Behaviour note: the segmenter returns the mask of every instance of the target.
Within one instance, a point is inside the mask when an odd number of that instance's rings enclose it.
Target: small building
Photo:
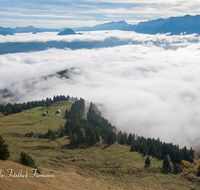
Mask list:
[[[58,109],[56,112],[57,113],[61,113],[61,110]]]
[[[43,116],[47,116],[47,113],[45,112],[43,112]]]

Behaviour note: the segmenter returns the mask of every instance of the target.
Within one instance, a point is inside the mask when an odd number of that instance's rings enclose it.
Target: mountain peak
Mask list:
[[[65,30],[58,33],[57,35],[74,35],[79,33],[75,33],[74,30],[70,29],[71,28],[66,28]]]

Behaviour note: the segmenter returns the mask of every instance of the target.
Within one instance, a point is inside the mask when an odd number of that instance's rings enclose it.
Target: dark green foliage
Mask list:
[[[134,144],[132,144],[130,150],[132,152],[136,151],[135,150],[135,148]]]
[[[67,120],[65,124],[64,131],[66,135],[75,134],[76,134],[78,140],[74,141],[73,135],[71,135],[70,140],[71,145],[76,146],[86,144],[84,145],[88,145],[92,146],[93,145],[100,140],[101,136],[108,144],[109,145],[115,142],[116,140],[115,127],[110,124],[107,120],[103,118],[98,110],[95,105],[91,103],[87,115],[87,120],[83,118],[84,116],[85,106],[85,102],[81,97],[80,100],[76,100],[74,104],[71,106],[71,110],[66,110],[65,115],[65,116]]]
[[[127,133],[123,133],[121,137],[119,145],[120,144],[126,144],[127,142]]]
[[[191,146],[190,150],[189,155],[190,153],[190,157],[194,158],[194,151]]]
[[[50,129],[48,129],[48,131],[44,136],[44,138],[48,138],[55,139],[56,137],[55,132]]]
[[[118,131],[117,138],[118,142],[120,145],[121,138],[123,134],[121,131],[119,133]]]
[[[25,137],[30,137],[34,136],[34,134],[31,130],[31,133],[27,133],[26,132]]]
[[[141,153],[142,154],[144,150],[143,142],[142,144],[141,142],[139,149],[139,153]]]
[[[3,139],[3,138],[0,134],[0,160],[6,160],[10,157],[10,153],[8,149],[8,146]]]
[[[127,144],[127,145],[131,145],[135,139],[135,134],[130,133],[128,137]]]
[[[200,177],[200,165],[198,168],[197,176]]]
[[[70,143],[74,145],[75,146],[77,146],[78,139],[76,133],[75,133],[71,136],[70,141]]]
[[[170,159],[169,155],[166,155],[163,161],[163,169],[165,172],[169,172],[171,170],[170,163]]]
[[[174,174],[178,174],[179,172],[179,168],[176,163],[175,165],[174,163]]]
[[[63,127],[60,131],[60,133],[59,137],[63,137],[64,136],[64,132],[65,132]]]
[[[107,144],[109,145],[113,144],[116,140],[116,136],[114,132],[113,131],[109,131],[108,133],[107,140]]]
[[[162,143],[159,138],[157,140],[149,138],[147,139],[141,136],[140,138],[139,136],[136,138],[132,138],[132,146],[134,146],[134,150],[142,154],[144,155],[142,156],[149,155],[150,155],[160,160],[165,158],[166,154],[167,156],[168,154],[171,160],[174,164],[180,164],[181,162],[181,160],[186,160],[192,163],[193,163],[194,157],[194,150],[191,148],[189,151],[185,146],[183,149],[179,149],[179,146],[175,145],[174,145],[171,143]],[[123,134],[120,132],[119,131],[118,138],[118,142],[121,142],[119,141],[120,137],[122,139],[124,134]],[[127,145],[129,140],[130,142],[130,136],[133,134],[129,134],[128,140],[127,143]]]
[[[24,152],[22,152],[21,151],[20,156],[19,162],[24,165],[27,166],[34,167],[35,169],[36,165],[35,167],[35,163],[33,159],[33,158]]]
[[[149,167],[151,163],[149,156],[147,156],[145,163],[146,167]]]

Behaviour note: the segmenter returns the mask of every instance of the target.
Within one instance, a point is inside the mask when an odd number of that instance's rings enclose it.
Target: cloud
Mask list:
[[[26,26],[28,22],[33,25],[37,27],[48,27],[53,28],[57,27],[61,28],[66,26],[70,27],[85,26],[90,26],[102,23],[103,22],[126,20],[130,22],[136,24],[142,21],[151,20],[161,18],[167,18],[171,16],[183,16],[187,14],[195,15],[199,13],[200,2],[196,0],[192,1],[180,0],[168,0],[167,2],[163,2],[163,0],[155,0],[151,1],[143,0],[134,0],[136,1],[128,0],[123,1],[119,0],[116,1],[112,0],[102,0],[97,2],[93,0],[79,1],[41,1],[26,1],[22,0],[15,2],[9,0],[7,1],[0,1],[0,18],[2,18],[0,23],[3,27],[7,27]],[[88,22],[91,21],[92,23]]]
[[[80,40],[103,40],[108,37],[128,38],[138,42],[121,46],[95,49],[82,49],[74,50],[66,49],[62,50],[54,49],[38,52],[9,54],[5,55],[0,55],[0,89],[9,86],[10,91],[21,91],[19,102],[40,99],[62,94],[71,96],[80,97],[93,102],[105,105],[100,108],[104,116],[115,125],[122,130],[144,136],[158,138],[166,142],[172,142],[183,146],[185,145],[197,148],[198,143],[195,139],[199,137],[200,130],[199,126],[200,120],[199,116],[200,110],[200,90],[199,85],[200,81],[199,52],[199,36],[193,35],[176,36],[139,34],[132,32],[113,31],[105,32],[103,31],[99,32],[87,32],[80,36],[68,36],[69,40],[76,38]],[[67,68],[76,68],[74,72],[70,72],[70,79],[54,77],[46,79],[40,78]],[[54,32],[51,34],[38,34],[34,37],[29,35],[23,38],[28,41],[37,39],[43,41],[51,39],[58,39]],[[15,40],[17,41],[22,40],[22,36],[7,36],[0,39],[6,41]],[[168,46],[174,46],[177,48],[162,48]],[[13,82],[14,86],[10,86]]]

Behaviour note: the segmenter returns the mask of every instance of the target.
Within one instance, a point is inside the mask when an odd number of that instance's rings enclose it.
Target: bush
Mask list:
[[[6,160],[10,157],[10,153],[8,149],[8,146],[3,139],[3,138],[0,134],[0,160]]]
[[[35,163],[33,159],[33,158],[24,152],[22,152],[21,151],[20,156],[19,162],[24,165],[27,166],[29,166],[35,168],[36,166],[35,167]]]

